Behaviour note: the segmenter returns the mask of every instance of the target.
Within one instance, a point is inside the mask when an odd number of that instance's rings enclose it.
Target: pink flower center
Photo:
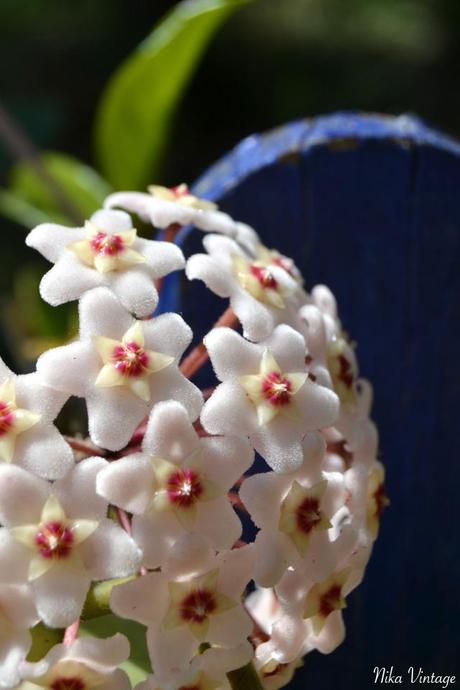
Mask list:
[[[278,283],[269,269],[265,267],[261,267],[254,265],[250,265],[249,269],[251,274],[257,279],[262,288],[276,290],[278,287]]]
[[[272,372],[266,375],[265,375],[262,381],[262,394],[272,405],[279,406],[285,405],[290,403],[291,397],[292,385],[290,381],[277,372]]]
[[[296,511],[296,520],[299,530],[307,534],[311,532],[315,525],[321,518],[319,514],[319,503],[317,498],[306,497],[298,507]]]
[[[80,679],[76,677],[71,678],[59,678],[52,682],[50,686],[50,690],[87,690],[86,684]]]
[[[340,370],[337,377],[347,388],[351,389],[353,384],[353,372],[351,364],[348,360],[343,354],[339,354],[337,359],[338,359]]]
[[[102,254],[108,256],[113,256],[121,253],[124,249],[124,241],[120,235],[109,235],[106,233],[100,231],[90,239],[90,245],[93,251],[98,254]]]
[[[0,437],[6,434],[10,430],[14,423],[14,413],[11,409],[10,404],[0,401]]]
[[[320,608],[319,612],[321,616],[326,617],[335,610],[339,608],[341,597],[342,597],[340,584],[335,584],[326,592],[321,596],[320,604]]]
[[[186,469],[180,469],[170,475],[167,481],[166,486],[169,499],[174,505],[180,508],[187,508],[194,504],[200,497],[203,492],[203,487],[201,483],[199,475],[193,470],[185,468]]]
[[[149,357],[142,347],[134,342],[121,345],[117,345],[113,350],[111,357],[111,361],[115,369],[124,376],[129,377],[137,377],[142,375],[145,371],[149,362]]]
[[[176,199],[178,199],[182,197],[187,196],[190,194],[189,189],[187,185],[183,184],[183,185],[174,186],[170,188],[169,189]]]
[[[35,542],[39,552],[42,557],[48,559],[55,559],[59,560],[67,557],[71,554],[74,539],[71,528],[57,521],[52,521],[40,525],[35,537]]]
[[[378,487],[374,494],[375,505],[376,507],[375,513],[378,519],[380,518],[384,510],[389,504],[389,500],[385,493],[384,485],[382,482]]]
[[[217,605],[213,593],[207,590],[202,590],[198,589],[188,594],[180,604],[180,614],[183,620],[188,622],[201,623],[216,609]]]

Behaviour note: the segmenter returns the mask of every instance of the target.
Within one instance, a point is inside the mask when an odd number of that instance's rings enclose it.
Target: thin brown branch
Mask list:
[[[190,378],[208,361],[209,356],[204,343],[201,342],[196,346],[182,362],[179,368],[185,377]],[[238,324],[238,319],[230,306],[229,306],[214,325],[214,328],[226,326],[234,329]]]
[[[89,457],[90,456],[97,456],[104,457],[108,454],[105,451],[94,445],[88,442],[77,439],[69,436],[65,436],[65,441],[69,444],[71,448],[77,452],[82,453]]]

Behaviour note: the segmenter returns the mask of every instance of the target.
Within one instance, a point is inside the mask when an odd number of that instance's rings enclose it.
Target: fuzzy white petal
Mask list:
[[[108,502],[96,493],[96,480],[98,473],[109,465],[107,461],[99,457],[90,457],[77,464],[64,478],[56,482],[53,487],[53,493],[59,498],[68,518],[81,518],[98,520],[105,517]]]
[[[139,317],[145,317],[150,315],[155,309],[158,303],[158,294],[151,277],[143,266],[131,269],[118,273],[116,272],[107,274],[107,283],[117,296],[125,309]]]
[[[143,513],[150,501],[152,495],[154,476],[150,458],[145,453],[136,453],[122,458],[110,464],[97,475],[97,492],[108,501],[132,513]]]
[[[104,277],[99,273],[93,269],[85,265],[72,253],[68,250],[59,260],[44,276],[40,283],[40,295],[47,302],[53,306],[58,306],[67,302],[73,301],[79,298],[87,291],[98,287],[105,284]]]
[[[146,625],[161,621],[166,612],[168,604],[168,590],[165,578],[159,573],[149,573],[144,576],[130,582],[113,587],[110,599],[110,607],[115,614],[124,618],[132,619]]]
[[[33,581],[33,588],[38,612],[45,625],[52,627],[66,627],[73,623],[80,614],[90,583],[90,578],[84,574],[74,572],[64,567],[53,567],[40,577]]]
[[[17,466],[0,464],[0,521],[5,527],[38,523],[43,506],[49,495],[51,485]]]
[[[192,426],[186,410],[181,404],[172,400],[157,403],[153,409],[148,422],[142,448],[152,456],[163,457],[179,463],[201,447],[198,438]]]
[[[131,537],[120,527],[111,520],[104,518],[100,522],[96,531],[80,545],[80,551],[86,567],[94,580],[124,577],[134,574],[140,566],[142,554]]]

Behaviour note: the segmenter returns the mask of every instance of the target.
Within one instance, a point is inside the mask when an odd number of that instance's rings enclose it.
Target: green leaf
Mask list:
[[[41,156],[41,161],[46,177],[38,172],[36,168],[29,163],[22,161],[14,166],[10,173],[10,191],[25,204],[36,209],[44,215],[48,221],[66,224],[74,224],[82,222],[101,206],[104,199],[112,190],[108,184],[95,170],[78,160],[68,155],[54,152],[46,152]]]
[[[34,206],[23,198],[18,194],[9,190],[2,189],[0,192],[0,214],[18,224],[30,229],[39,224],[45,222],[50,222],[53,220],[49,214]]]
[[[145,187],[148,182],[153,181],[168,141],[172,117],[180,99],[203,53],[215,33],[226,19],[238,8],[251,0],[188,0],[180,3],[161,20],[148,37],[112,76],[100,101],[96,119],[95,134],[96,152],[100,167],[107,178],[117,188],[133,189]]]
[[[84,619],[90,619],[106,615],[111,611],[109,603],[110,598],[113,588],[121,584],[131,581],[137,577],[136,575],[93,583],[88,592],[81,616]]]
[[[233,690],[263,690],[263,686],[252,662],[250,662],[245,666],[230,672],[227,675],[230,685]]]
[[[39,623],[30,630],[32,639],[32,644],[26,659],[30,662],[36,662],[42,659],[49,651],[53,646],[62,642],[63,634],[63,629],[51,629],[47,627],[42,623]]]
[[[146,627],[133,621],[119,618],[112,614],[81,622],[79,634],[101,638],[106,638],[112,636],[118,632],[124,634],[130,642],[131,650],[129,660],[120,666],[128,675],[133,685],[142,681],[152,672],[146,642]]]

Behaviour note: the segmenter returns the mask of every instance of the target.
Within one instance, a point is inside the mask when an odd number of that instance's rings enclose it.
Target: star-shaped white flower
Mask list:
[[[16,376],[0,359],[0,463],[13,463],[22,466],[38,475],[48,479],[54,479],[64,476],[73,463],[73,455],[71,449],[52,423],[60,411],[68,396],[43,384],[36,373]]]
[[[171,401],[157,403],[150,416],[142,446],[142,452],[127,456],[111,464],[99,474],[97,489],[109,502],[133,513],[132,534],[144,553],[144,564],[151,569],[164,564],[174,543],[180,536],[192,532],[205,536],[216,550],[231,548],[241,535],[241,524],[226,494],[253,462],[253,452],[247,440],[237,437],[199,438],[192,425],[185,409],[179,402]]]
[[[162,677],[155,673],[150,676],[143,682],[136,686],[135,690],[192,690],[230,690],[230,685],[226,673],[241,668],[250,662],[253,657],[253,648],[249,641],[246,641],[232,648],[216,646],[203,650],[195,656],[185,669],[168,677]]]
[[[368,529],[373,539],[377,539],[380,525],[380,519],[384,509],[390,505],[390,501],[385,492],[384,482],[385,480],[385,468],[380,462],[376,462],[370,474],[368,490],[367,515],[367,523]]]
[[[20,681],[19,668],[30,648],[32,640],[29,629],[37,623],[39,619],[33,601],[30,589],[27,585],[9,584],[0,584],[0,688],[13,688]]]
[[[193,255],[187,262],[186,272],[188,279],[200,279],[217,295],[224,298],[230,298],[230,305],[242,324],[245,337],[255,341],[259,341],[269,336],[277,324],[284,323],[301,327],[297,311],[297,299],[300,288],[299,283],[282,267],[250,256],[240,247],[238,243],[230,238],[217,235],[209,235],[203,239],[203,244],[208,253]]]
[[[151,394],[148,380],[151,375],[164,369],[174,362],[174,357],[150,350],[145,348],[145,340],[141,322],[137,321],[123,334],[121,341],[101,336],[94,336],[94,343],[103,363],[102,367],[95,381],[96,386],[105,387],[126,386],[136,395],[147,402],[150,400]]]
[[[52,224],[40,224],[27,236],[26,243],[56,265],[42,279],[40,289],[43,299],[54,306],[80,298],[87,291],[99,286],[106,286],[116,294],[126,309],[140,317],[150,315],[158,304],[158,294],[153,281],[184,267],[184,258],[179,248],[171,243],[146,240],[138,237],[127,214],[120,211],[101,210],[96,212],[83,228],[70,228]]]
[[[338,398],[332,391],[311,381],[305,366],[305,344],[302,336],[288,326],[280,324],[266,341],[258,344],[250,343],[229,328],[214,328],[204,340],[217,377],[223,382],[214,392],[204,406],[201,417],[202,424],[209,433],[220,434],[240,434],[249,436],[252,445],[276,472],[289,472],[299,468],[303,461],[301,441],[307,432],[330,426],[336,419],[338,412]]]
[[[135,321],[107,288],[98,288],[84,295],[80,302],[80,340],[69,345],[51,350],[41,356],[37,364],[38,371],[43,381],[57,389],[86,399],[91,440],[96,444],[111,450],[118,450],[127,444],[137,426],[149,412],[155,403],[161,400],[175,399],[184,404],[192,421],[198,416],[202,403],[201,392],[178,371],[178,360],[192,339],[191,331],[178,314],[165,314],[147,321]]]
[[[42,689],[61,690],[92,690],[100,687],[109,690],[131,690],[131,684],[126,673],[117,667],[129,657],[129,643],[124,635],[118,634],[104,640],[91,637],[78,638],[69,645],[59,644],[54,646],[40,662],[23,664],[22,673],[23,678],[28,681],[27,686],[28,690]]]
[[[17,436],[37,424],[40,420],[41,416],[28,410],[19,408],[16,403],[16,388],[14,378],[9,378],[0,384],[0,458],[7,463],[13,460]]]
[[[112,610],[118,615],[136,620],[148,626],[147,639],[152,665],[159,680],[171,680],[189,668],[189,664],[203,642],[230,650],[245,644],[253,623],[241,605],[241,595],[252,576],[253,562],[252,548],[247,546],[231,551],[221,551],[217,557],[206,541],[197,536],[192,535],[177,540],[168,560],[161,572],[154,572],[113,589],[110,602]]]
[[[327,531],[332,527],[331,519],[345,503],[345,483],[342,473],[328,473],[321,471],[325,445],[319,434],[308,434],[302,443],[304,456],[303,464],[299,470],[289,475],[278,475],[271,472],[253,475],[244,481],[240,490],[240,497],[260,531],[256,537],[255,546],[256,554],[255,579],[258,584],[265,587],[273,586],[281,579],[287,568],[303,561],[305,569],[310,567],[310,563],[318,560],[318,555],[328,550],[330,540]]]
[[[363,428],[369,424],[369,417],[372,400],[372,388],[368,381],[359,377],[359,371],[355,350],[345,333],[338,318],[336,301],[330,290],[325,285],[318,285],[313,288],[311,295],[313,303],[302,306],[298,313],[303,324],[302,330],[311,359],[310,366],[318,381],[328,382],[340,399],[340,415],[335,425],[348,443],[356,447],[360,442],[360,437],[368,432]]]
[[[108,464],[102,458],[88,458],[77,465],[62,479],[58,480],[52,485],[13,465],[0,465],[0,521],[5,527],[0,536],[0,562],[9,564],[4,579],[14,575],[18,582],[26,581],[30,583],[39,615],[46,624],[53,627],[67,627],[79,616],[91,581],[131,575],[139,568],[142,554],[131,538],[114,522],[106,518],[107,502],[94,492],[97,473]]]
[[[308,592],[304,605],[303,618],[307,619],[311,618],[314,632],[317,636],[320,633],[328,617],[335,611],[339,611],[346,607],[345,596],[345,586],[349,578],[351,571],[350,567],[334,573],[325,580],[314,585]]]
[[[187,185],[182,184],[175,187],[168,188],[155,185],[148,186],[149,194],[137,192],[118,192],[111,195],[103,202],[106,208],[118,207],[137,214],[144,222],[149,222],[157,228],[165,228],[171,224],[192,225],[204,231],[218,232],[226,235],[235,236],[238,230],[237,224],[229,215],[218,210],[217,205],[212,202],[199,198],[189,192]]]
[[[74,253],[85,265],[96,269],[100,274],[116,271],[122,271],[132,266],[146,262],[145,256],[131,248],[137,238],[137,232],[134,228],[112,234],[106,232],[93,222],[87,220],[84,227],[85,233],[85,239],[68,244],[67,249]]]

